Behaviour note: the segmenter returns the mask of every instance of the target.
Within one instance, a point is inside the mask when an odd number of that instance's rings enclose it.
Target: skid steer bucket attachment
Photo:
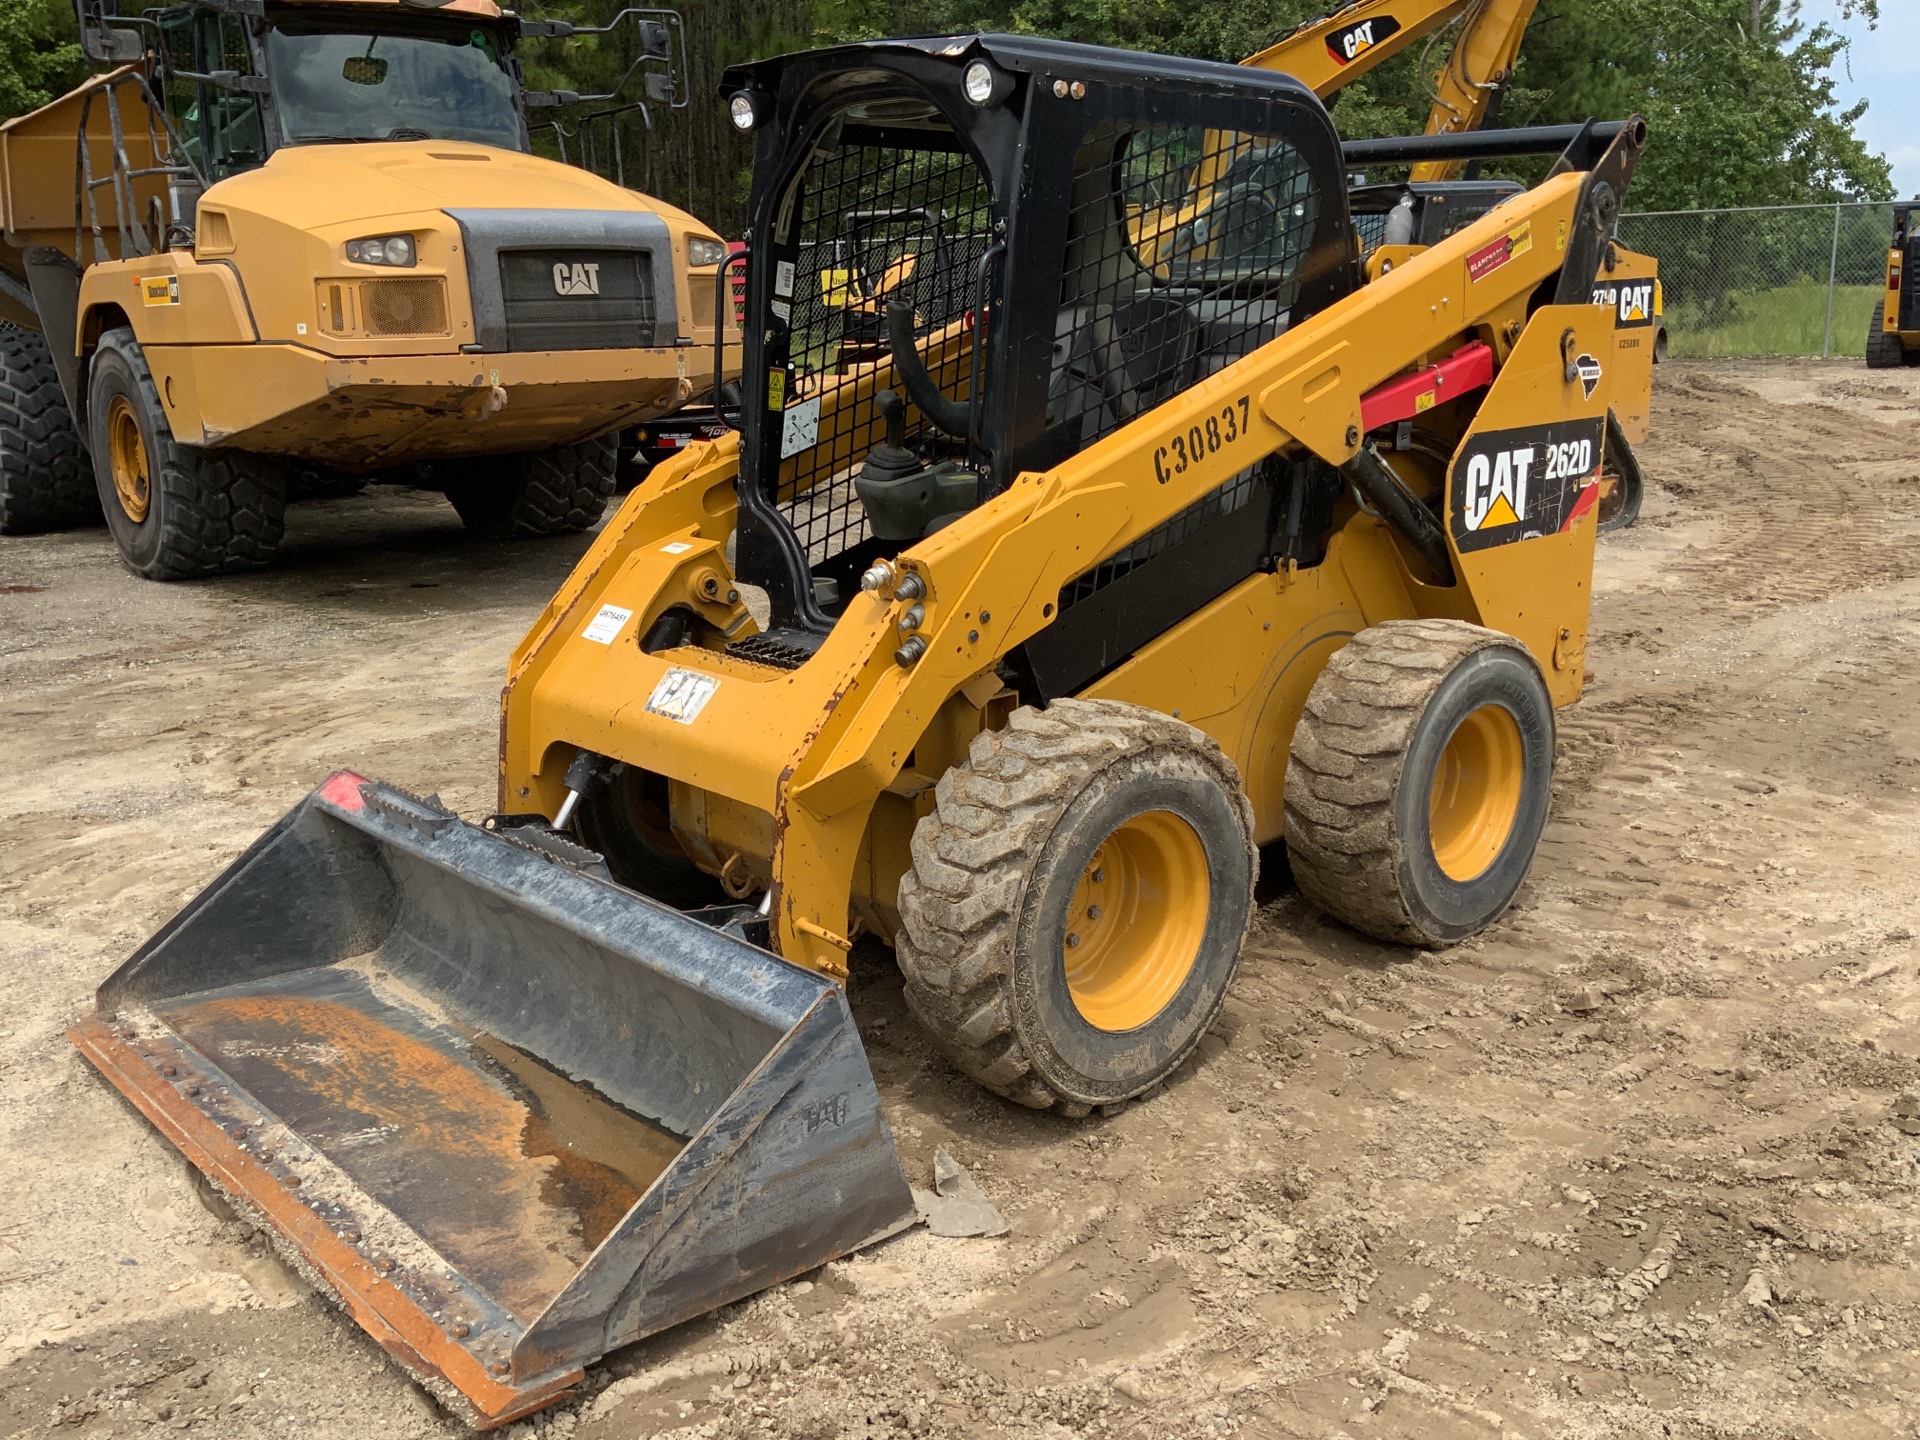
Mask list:
[[[75,1044],[219,1187],[276,1232],[306,1275],[332,1288],[357,1321],[437,1395],[488,1427],[558,1399],[602,1353],[826,1262],[911,1224],[915,1211],[844,996],[834,983],[411,796],[341,772],[301,803],[100,987],[96,1012],[73,1029]]]

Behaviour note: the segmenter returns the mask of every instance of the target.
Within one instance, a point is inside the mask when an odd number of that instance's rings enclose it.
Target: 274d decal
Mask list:
[[[1484,433],[1472,437],[1455,460],[1450,482],[1450,522],[1456,546],[1463,553],[1566,530],[1597,502],[1604,438],[1604,417]]]

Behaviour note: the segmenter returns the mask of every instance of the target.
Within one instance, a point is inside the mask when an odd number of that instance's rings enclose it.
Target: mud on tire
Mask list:
[[[276,461],[244,452],[183,445],[173,437],[144,356],[130,328],[107,331],[92,359],[87,426],[98,500],[126,566],[141,577],[159,580],[181,580],[258,568],[268,564],[283,534],[288,476]],[[116,486],[113,433],[117,413],[136,428],[147,471],[144,508],[138,516],[128,509]]]
[[[598,522],[617,484],[618,434],[610,434],[532,454],[498,456],[467,462],[449,462],[446,468],[459,477],[447,484],[446,493],[467,528],[488,539],[531,538],[583,531]]]
[[[19,535],[99,523],[102,516],[83,447],[62,391],[47,341],[37,332],[9,328],[0,331],[0,534]]]
[[[1118,702],[1059,700],[1044,710],[1018,709],[1005,729],[976,737],[967,758],[939,780],[934,810],[915,827],[910,873],[902,880],[897,952],[909,1005],[953,1063],[987,1088],[1027,1106],[1078,1115],[1137,1096],[1161,1082],[1190,1054],[1217,1015],[1237,967],[1252,908],[1256,868],[1252,812],[1233,763],[1201,732],[1167,716]],[[1138,1022],[1124,1029],[1089,1022],[1087,992],[1073,989],[1068,957],[1089,879],[1105,879],[1098,859],[1122,833],[1147,822],[1170,826],[1205,864],[1187,872],[1197,883],[1182,887],[1193,946],[1184,968],[1164,973],[1165,1002],[1153,991]]]
[[[1479,932],[1503,912],[1526,877],[1547,818],[1552,775],[1554,720],[1551,700],[1535,660],[1513,637],[1458,620],[1390,621],[1364,630],[1332,657],[1312,688],[1292,740],[1285,790],[1285,840],[1293,873],[1307,899],[1349,925],[1379,939],[1429,946],[1452,944]],[[1475,772],[1502,791],[1480,810],[1469,805]],[[1476,763],[1472,749],[1479,741],[1488,751]]]

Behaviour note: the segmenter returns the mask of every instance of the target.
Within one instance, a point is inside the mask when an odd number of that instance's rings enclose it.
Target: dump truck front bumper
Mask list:
[[[523,452],[577,441],[665,415],[686,403],[711,371],[711,351],[681,348],[343,358],[295,345],[262,344],[145,347],[145,352],[178,439],[187,443],[285,455],[350,471],[369,471],[452,457]]]
[[[481,1427],[496,1426],[560,1398],[604,1352],[815,1267],[912,1224],[916,1214],[843,993],[836,985],[707,924],[657,905],[509,837],[461,822],[437,806],[342,771],[302,802],[100,987],[97,1010],[70,1032],[79,1049],[221,1190],[268,1227],[299,1266],[423,1383]]]

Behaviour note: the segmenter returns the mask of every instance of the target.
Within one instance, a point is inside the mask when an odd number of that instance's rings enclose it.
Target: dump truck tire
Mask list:
[[[174,439],[144,356],[130,328],[105,333],[91,364],[88,407],[89,441],[98,498],[125,565],[141,577],[168,582],[260,568],[269,562],[283,535],[288,477],[275,461],[245,452],[184,445]]]
[[[1484,929],[1505,910],[1527,874],[1548,817],[1555,723],[1551,700],[1535,660],[1510,636],[1458,620],[1391,621],[1363,630],[1331,659],[1313,686],[1293,736],[1285,790],[1285,841],[1294,876],[1308,899],[1349,926],[1381,939],[1427,946],[1451,945]]]
[[[1060,700],[1043,710],[1018,709],[1004,730],[983,734],[937,784],[934,809],[914,829],[911,870],[901,883],[898,953],[908,1003],[952,1062],[989,1089],[1025,1105],[1075,1115],[1123,1102],[1157,1086],[1191,1053],[1217,1015],[1235,973],[1252,911],[1257,862],[1252,813],[1235,766],[1208,736],[1170,717],[1119,702]]]
[[[618,436],[611,434],[533,454],[492,457],[474,463],[468,473],[447,488],[447,495],[467,528],[488,539],[533,538],[582,531],[598,523],[617,484]]]
[[[725,895],[718,881],[701,870],[690,860],[671,830],[666,778],[628,765],[603,783],[594,785],[584,792],[574,820],[574,829],[582,844],[603,856],[614,880],[629,888],[681,910],[722,902]]]
[[[40,333],[10,328],[0,332],[0,534],[21,535],[99,523],[101,515],[86,456],[59,383],[50,348]]]
[[[1898,334],[1889,334],[1884,330],[1885,302],[1881,300],[1874,308],[1867,332],[1865,355],[1868,368],[1877,369],[1896,368],[1906,362]]]

